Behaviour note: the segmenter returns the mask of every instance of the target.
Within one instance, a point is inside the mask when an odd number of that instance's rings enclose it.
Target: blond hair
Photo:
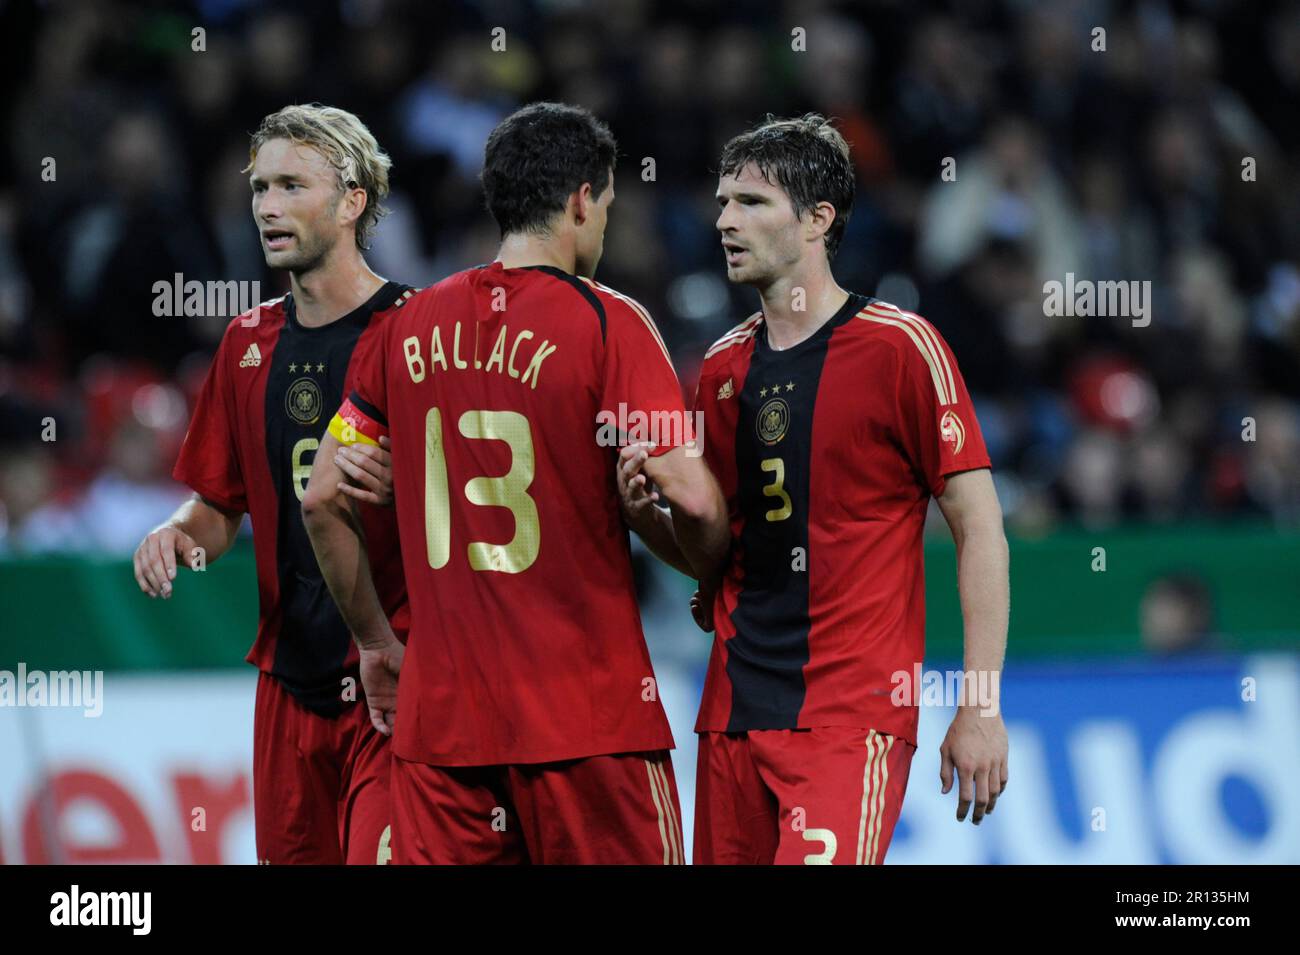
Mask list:
[[[252,170],[259,149],[268,141],[280,138],[315,148],[336,171],[340,190],[356,187],[364,189],[367,197],[366,207],[355,224],[355,237],[358,248],[368,249],[367,240],[382,216],[389,212],[379,203],[389,195],[388,173],[392,163],[368,129],[354,114],[345,110],[314,103],[306,105],[291,105],[267,116],[250,139],[249,165],[242,172],[247,173]]]

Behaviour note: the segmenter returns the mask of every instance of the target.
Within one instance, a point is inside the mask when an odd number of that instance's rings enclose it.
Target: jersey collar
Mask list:
[[[291,291],[285,294],[286,323],[298,331],[308,334],[319,332],[337,325],[355,323],[368,324],[372,313],[381,310],[399,298],[405,288],[402,284],[392,281],[386,281],[372,297],[350,312],[336,320],[320,326],[308,327],[301,325],[296,316],[296,305]]]
[[[780,357],[798,354],[829,337],[835,329],[844,324],[872,301],[871,297],[851,292],[844,305],[817,329],[814,333],[795,345],[785,349],[774,349],[768,339],[768,325],[765,315],[756,335],[756,349],[776,357]]]

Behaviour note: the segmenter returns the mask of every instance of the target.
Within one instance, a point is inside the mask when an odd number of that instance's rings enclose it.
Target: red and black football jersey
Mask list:
[[[229,323],[203,386],[173,475],[208,500],[226,509],[251,514],[259,591],[259,632],[246,660],[278,679],[301,703],[324,715],[336,715],[344,708],[342,679],[356,673],[358,652],[322,577],[302,519],[301,504],[321,436],[355,379],[357,364],[389,317],[411,296],[411,288],[389,281],[366,303],[337,321],[311,329],[298,323],[291,294],[259,306]],[[397,634],[406,635],[408,612],[393,509],[362,505],[359,510],[367,539],[376,588]]]
[[[668,416],[687,421],[680,386],[660,335],[644,307],[609,288],[550,267],[505,268],[495,263],[458,273],[419,293],[381,331],[358,376],[353,392],[330,428],[343,443],[391,434],[396,502],[412,616],[395,720],[394,753],[403,759],[437,765],[533,763],[672,747],[672,736],[658,696],[635,597],[628,532],[622,519],[615,475],[618,448],[600,439],[600,412]]]
[[[855,295],[811,337],[785,350],[773,350],[760,312],[712,345],[702,368],[695,406],[703,412],[705,456],[727,497],[735,546],[714,610],[716,632],[696,731],[738,731],[833,726],[868,727],[916,743],[917,710],[891,704],[896,672],[911,674],[924,655],[923,528],[929,499],[942,495],[947,474],[990,466],[973,406],[952,354],[934,327],[917,315],[865,296]]]

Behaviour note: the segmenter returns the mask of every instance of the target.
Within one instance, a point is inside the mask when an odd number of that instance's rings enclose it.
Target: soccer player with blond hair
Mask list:
[[[373,728],[360,684],[357,651],[319,571],[302,519],[301,502],[322,434],[353,383],[356,365],[389,315],[402,306],[413,290],[374,274],[362,256],[388,193],[389,159],[359,118],[344,110],[317,105],[292,105],[266,117],[251,139],[249,165],[252,211],[268,267],[289,271],[291,291],[230,321],[203,386],[173,475],[196,492],[172,517],[145,538],[135,553],[135,575],[141,589],[152,597],[170,598],[178,567],[212,562],[231,547],[245,512],[251,517],[259,588],[259,627],[248,661],[260,670],[254,717],[254,810],[258,861],[265,863],[374,863],[388,860],[388,738]],[[363,444],[337,451],[343,493],[358,502],[354,516],[370,544],[377,591],[394,632],[403,638],[407,627],[407,598],[397,545],[387,447]]]

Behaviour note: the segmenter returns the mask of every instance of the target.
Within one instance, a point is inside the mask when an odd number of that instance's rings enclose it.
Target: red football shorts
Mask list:
[[[254,724],[254,812],[258,862],[274,864],[382,864],[388,861],[390,740],[373,729],[363,698],[332,720],[303,707],[275,678],[262,671],[257,688]]]
[[[901,739],[864,729],[829,727],[812,729],[751,731],[737,734],[705,732],[699,734],[694,851],[695,864],[878,864],[883,862],[902,806],[911,761],[917,747]]]
[[[552,763],[464,767],[438,767],[394,757],[391,782],[393,816],[392,847],[394,864],[683,864],[684,858],[677,791],[669,751],[598,756]]]

